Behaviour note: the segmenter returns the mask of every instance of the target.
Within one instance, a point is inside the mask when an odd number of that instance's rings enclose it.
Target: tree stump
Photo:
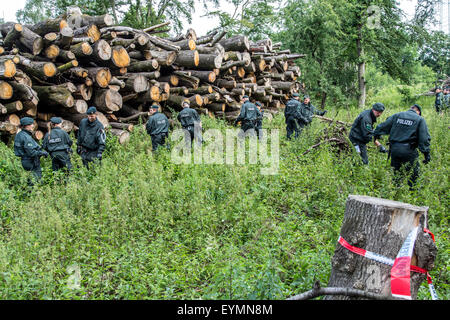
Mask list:
[[[414,247],[411,264],[427,270],[432,270],[437,253],[437,249],[430,235],[422,230],[427,227],[427,217],[428,207],[420,207],[395,201],[365,196],[350,195],[347,200],[345,213],[341,229],[340,236],[353,246],[364,249],[394,260],[407,236],[413,228],[418,227],[419,231]],[[335,287],[352,288],[391,297],[391,288],[390,284],[391,266],[380,263],[352,252],[338,244],[335,250],[328,287]],[[419,286],[426,278],[426,274],[411,272],[411,298],[416,299]],[[346,300],[351,298],[346,296],[325,296],[325,299],[331,299]]]

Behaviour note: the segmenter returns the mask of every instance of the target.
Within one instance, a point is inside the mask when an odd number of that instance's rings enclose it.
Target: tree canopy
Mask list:
[[[166,21],[171,21],[174,32],[180,32],[183,28],[183,22],[191,23],[195,10],[194,5],[197,3],[207,8],[211,5],[217,5],[220,0],[202,0],[198,1],[192,0],[94,0],[27,0],[24,9],[18,11],[17,16],[18,22],[25,23],[35,23],[46,18],[59,16],[65,13],[67,6],[79,6],[83,13],[94,15],[111,14],[114,18],[116,23],[138,28],[145,28]]]

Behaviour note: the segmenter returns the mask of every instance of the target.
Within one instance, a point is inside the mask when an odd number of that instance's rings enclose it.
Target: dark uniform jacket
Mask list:
[[[77,139],[77,145],[82,147],[86,149],[90,152],[95,151],[100,154],[104,152],[106,141],[106,135],[104,129],[104,127],[98,119],[92,122],[85,118],[80,122]]]
[[[169,126],[169,122],[167,117],[162,113],[156,112],[149,118],[146,124],[146,130],[149,135],[156,135],[164,133],[168,136]]]
[[[290,99],[286,104],[285,111],[285,116],[286,122],[290,116],[291,117],[306,122],[306,120],[300,112],[301,104],[298,100],[294,99]]]
[[[256,105],[248,101],[242,105],[241,110],[241,111],[235,122],[239,122],[240,121],[244,124],[251,123],[256,126],[256,121],[261,118],[262,118],[262,114],[261,113],[258,109]]]
[[[177,118],[180,122],[183,128],[192,127],[194,127],[194,123],[199,123],[201,120],[196,110],[193,109],[188,107],[189,108],[185,108],[179,113]]]
[[[260,110],[261,116],[261,117],[257,119],[256,124],[256,129],[262,129],[262,124],[264,115],[264,111],[262,109]]]
[[[396,143],[409,144],[414,148],[418,148],[422,153],[430,153],[430,141],[431,139],[425,119],[417,114],[414,110],[409,110],[392,115],[384,122],[377,126],[374,132],[374,136],[377,137],[383,135],[389,135],[389,140],[392,146]]]
[[[311,123],[312,121],[313,115],[324,115],[325,113],[325,111],[320,111],[310,103],[308,104],[302,103],[300,109],[300,116],[301,116],[300,120],[303,121],[307,123]]]
[[[448,110],[450,107],[450,93],[449,93],[445,95],[444,94],[443,101],[443,105],[442,109],[444,110]]]
[[[374,114],[371,109],[364,111],[360,113],[353,123],[352,127],[350,131],[349,138],[353,143],[357,143],[366,144],[372,140],[373,134],[373,125],[376,121],[376,118]]]
[[[50,153],[57,151],[67,151],[68,153],[73,143],[69,135],[65,131],[58,127],[56,127],[51,130],[51,132],[45,134],[42,147]]]
[[[442,109],[444,101],[444,96],[443,92],[440,92],[436,94],[435,101],[435,107],[437,111],[440,111]]]
[[[37,159],[45,153],[36,141],[32,137],[32,133],[26,130],[22,130],[15,136],[14,147],[14,151],[15,155],[23,159],[32,160]]]
[[[15,137],[14,145],[14,149],[15,155],[21,158],[21,162],[22,166],[25,170],[33,172],[36,178],[41,179],[42,175],[41,167],[40,162],[40,157],[47,154],[42,150],[38,143],[32,138],[32,133],[26,130],[21,130]],[[34,184],[30,182],[30,186]]]

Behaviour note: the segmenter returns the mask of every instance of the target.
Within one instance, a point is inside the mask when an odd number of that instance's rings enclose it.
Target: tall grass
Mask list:
[[[445,299],[450,299],[448,196],[448,115],[439,118],[432,109],[432,98],[423,98],[424,111],[432,136],[432,162],[426,166],[422,165],[418,191],[410,192],[407,186],[397,188],[393,185],[391,168],[384,155],[369,147],[370,166],[362,166],[355,154],[337,154],[331,147],[324,145],[305,156],[301,156],[315,141],[327,124],[315,120],[296,141],[286,141],[284,131],[284,116],[278,115],[264,128],[281,128],[279,173],[275,175],[260,175],[260,165],[214,165],[176,164],[171,161],[170,151],[162,150],[156,156],[151,153],[151,142],[143,127],[138,126],[127,145],[121,146],[110,136],[102,164],[87,172],[77,155],[73,157],[76,168],[68,178],[52,174],[49,160],[43,160],[44,180],[42,185],[31,188],[26,187],[27,176],[10,147],[0,145],[0,217],[0,299],[283,299],[311,288],[315,280],[327,283],[331,267],[330,263],[338,237],[348,194],[359,194],[385,198],[428,207],[430,228],[436,235],[438,255],[432,275],[438,294]],[[348,122],[352,122],[360,110],[330,111],[330,116]],[[225,130],[227,126],[223,121],[204,118],[204,127]],[[388,109],[380,119],[406,108],[388,104]],[[75,275],[73,265],[80,270],[80,283],[75,288],[70,285]],[[430,299],[424,283],[419,292],[419,299]]]

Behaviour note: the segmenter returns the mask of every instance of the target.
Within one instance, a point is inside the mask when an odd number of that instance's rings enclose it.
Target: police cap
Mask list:
[[[385,107],[383,103],[378,102],[374,104],[373,103],[372,109],[379,112],[383,112],[385,109]]]
[[[20,125],[24,126],[33,124],[34,122],[34,120],[32,118],[28,117],[24,117],[20,119]]]
[[[51,123],[56,124],[62,123],[62,119],[59,117],[52,117],[50,120]]]
[[[86,114],[91,115],[89,114],[93,114],[97,112],[97,110],[94,106],[90,106],[92,107],[89,107],[86,113]]]
[[[421,116],[421,111],[422,109],[420,105],[416,104],[415,104],[411,107],[413,108],[417,108],[417,109],[419,112]]]

